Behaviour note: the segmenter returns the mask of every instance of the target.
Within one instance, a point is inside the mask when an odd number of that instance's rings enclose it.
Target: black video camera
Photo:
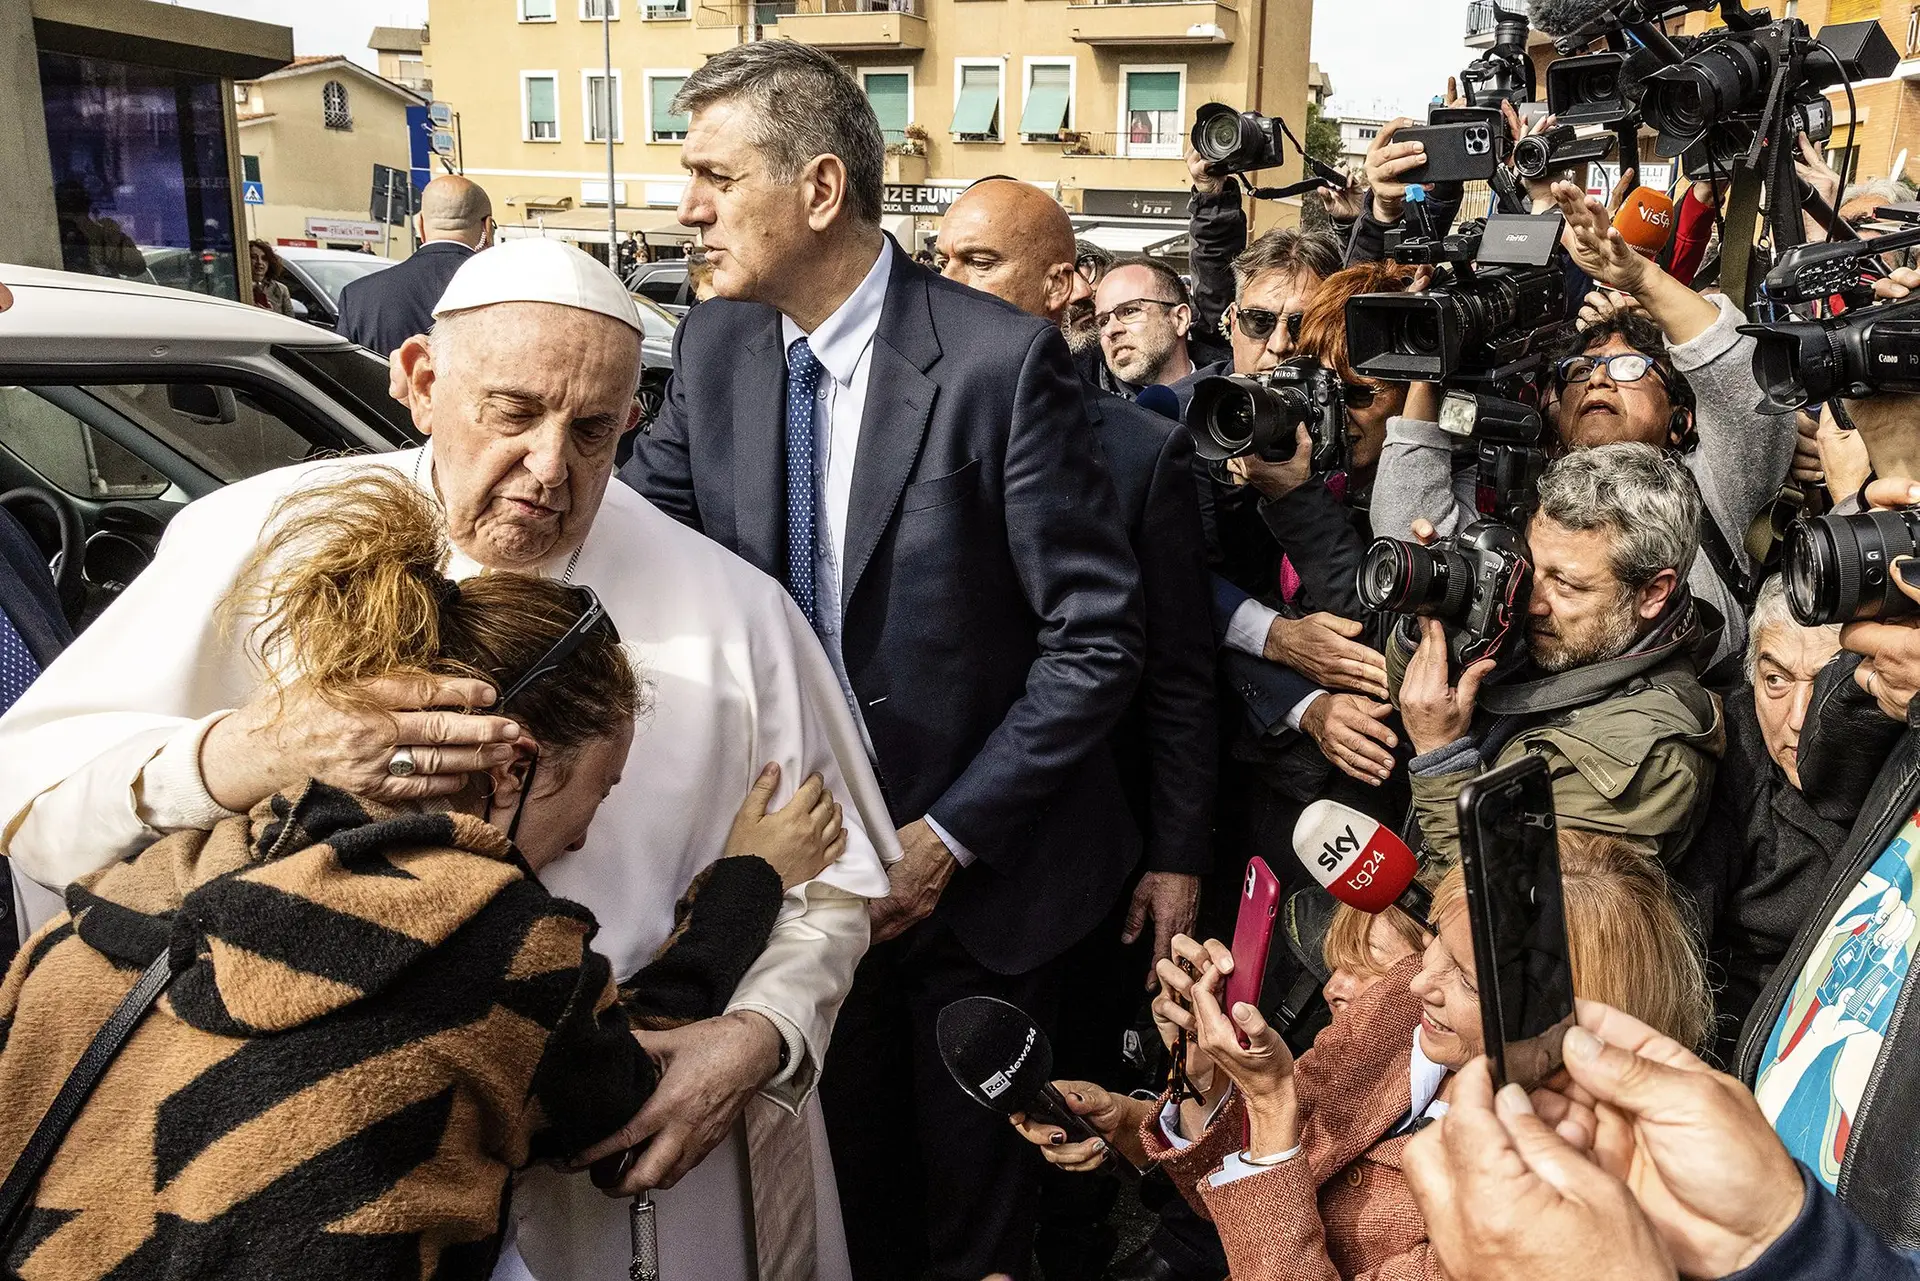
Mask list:
[[[1535,68],[1528,51],[1529,21],[1526,13],[1505,10],[1496,3],[1493,9],[1495,20],[1495,43],[1484,56],[1469,64],[1460,74],[1460,90],[1468,105],[1480,108],[1498,108],[1503,101],[1517,106],[1534,100],[1536,87]]]
[[[1872,279],[1881,274],[1879,255],[1920,244],[1920,226],[1872,239],[1801,245],[1786,249],[1766,277],[1763,299],[1777,308],[1816,302],[1838,295],[1850,305],[1839,315],[1806,319],[1789,318],[1740,326],[1740,331],[1756,338],[1752,367],[1766,397],[1759,408],[1765,412],[1784,412],[1838,397],[1861,399],[1883,392],[1920,394],[1920,296],[1872,304]]]
[[[1420,615],[1439,619],[1446,628],[1450,658],[1462,669],[1484,658],[1499,658],[1526,620],[1534,566],[1524,537],[1515,526],[1499,519],[1482,519],[1429,548],[1403,539],[1378,538],[1369,548],[1358,571],[1357,590],[1365,607],[1377,612]]]
[[[1641,113],[1659,135],[1655,150],[1662,156],[1681,156],[1689,173],[1704,173],[1743,161],[1759,136],[1791,139],[1798,132],[1818,143],[1831,137],[1834,111],[1820,90],[1836,84],[1890,76],[1900,55],[1875,20],[1827,26],[1816,41],[1805,23],[1794,17],[1765,23],[1759,15],[1745,15],[1751,26],[1730,25],[1695,38],[1681,61],[1649,72],[1639,81]],[[1775,135],[1766,118],[1771,104],[1784,127]]]
[[[1497,385],[1532,365],[1569,330],[1559,238],[1564,219],[1557,213],[1538,215],[1495,214],[1446,237],[1413,237],[1401,232],[1387,235],[1387,253],[1397,263],[1439,265],[1434,286],[1424,293],[1380,293],[1360,295],[1348,300],[1346,315],[1352,364],[1359,373],[1380,379]]]
[[[1211,171],[1218,176],[1280,167],[1284,161],[1283,138],[1286,132],[1284,122],[1252,111],[1238,111],[1222,103],[1212,102],[1198,108],[1191,136],[1193,147],[1209,164]]]
[[[1617,140],[1614,135],[1605,133],[1581,139],[1573,125],[1557,124],[1553,128],[1520,139],[1513,147],[1512,158],[1514,169],[1523,180],[1539,180],[1551,172],[1579,164],[1603,159],[1614,150]]]
[[[1807,627],[1912,617],[1920,610],[1893,579],[1893,562],[1900,557],[1920,555],[1920,508],[1816,517],[1796,522],[1787,533],[1783,555],[1785,595],[1795,619]]]
[[[1297,450],[1297,427],[1306,426],[1312,443],[1310,467],[1316,476],[1336,471],[1345,456],[1348,442],[1344,398],[1345,387],[1339,373],[1310,357],[1297,357],[1261,374],[1214,376],[1197,381],[1184,423],[1201,458],[1216,464],[1235,457],[1254,456],[1273,463],[1289,461]]]

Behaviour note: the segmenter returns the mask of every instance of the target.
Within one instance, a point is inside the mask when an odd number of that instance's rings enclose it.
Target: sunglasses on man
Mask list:
[[[1279,325],[1284,321],[1290,342],[1298,343],[1304,314],[1298,311],[1283,314],[1271,310],[1255,308],[1236,308],[1234,323],[1243,336],[1253,341],[1264,342],[1269,340]]]

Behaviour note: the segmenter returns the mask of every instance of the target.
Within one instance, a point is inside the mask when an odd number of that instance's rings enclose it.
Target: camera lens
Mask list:
[[[1576,80],[1576,100],[1580,102],[1599,102],[1610,101],[1620,95],[1620,80],[1618,69],[1613,67],[1601,68],[1597,67],[1583,72]]]
[[[1891,565],[1896,558],[1920,554],[1920,509],[1827,516],[1799,522],[1788,531],[1785,553],[1785,590],[1792,614],[1803,626],[1818,626],[1872,619],[1891,619],[1912,616],[1920,611],[1892,580]]]
[[[1401,332],[1400,350],[1408,354],[1431,355],[1439,351],[1442,345],[1438,313],[1430,310],[1406,313]]]
[[[1747,101],[1756,95],[1764,82],[1759,55],[1748,42],[1730,37],[1686,59],[1683,63],[1660,70],[1646,80],[1646,92],[1642,106],[1646,119],[1659,133],[1685,139],[1694,139],[1725,118],[1758,105]]]
[[[1242,123],[1237,115],[1224,113],[1213,116],[1204,122],[1197,148],[1205,159],[1215,161],[1223,159],[1234,153],[1240,147]]]
[[[1457,622],[1463,618],[1472,590],[1471,572],[1463,556],[1446,546],[1426,547],[1409,541],[1381,538],[1372,543],[1364,557],[1355,584],[1364,606],[1376,612],[1415,613]]]

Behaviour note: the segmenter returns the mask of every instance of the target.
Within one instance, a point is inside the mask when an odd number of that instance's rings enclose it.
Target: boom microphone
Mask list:
[[[1582,33],[1602,20],[1611,16],[1612,6],[1605,0],[1529,0],[1528,13],[1530,25],[1535,29],[1556,39]]]
[[[1177,394],[1168,387],[1160,384],[1152,384],[1141,388],[1134,401],[1142,408],[1148,409],[1176,422],[1181,420],[1180,406]]]
[[[1292,841],[1297,858],[1336,900],[1372,915],[1394,905],[1430,930],[1431,893],[1418,881],[1419,859],[1394,832],[1358,810],[1323,798],[1310,804],[1297,822]]]
[[[975,996],[954,1001],[941,1009],[936,1022],[936,1039],[941,1056],[958,1086],[981,1105],[1006,1116],[1019,1112],[1068,1132],[1070,1141],[1101,1138],[1084,1119],[1073,1112],[1051,1082],[1053,1063],[1050,1042],[1028,1014],[1016,1006],[993,997]],[[1109,1165],[1120,1172],[1137,1174],[1134,1167],[1101,1139],[1111,1159]]]
[[[1630,192],[1612,222],[1628,245],[1645,257],[1655,258],[1664,250],[1673,236],[1675,225],[1674,203],[1667,195],[1655,189],[1642,186]]]

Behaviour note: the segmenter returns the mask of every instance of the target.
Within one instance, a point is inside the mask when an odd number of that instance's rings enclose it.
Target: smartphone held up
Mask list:
[[[1552,793],[1546,764],[1530,754],[1468,782],[1458,797],[1462,869],[1472,937],[1484,1039],[1497,1086],[1511,1081],[1531,1089],[1562,1068],[1562,1039],[1574,1020],[1574,995]]]

